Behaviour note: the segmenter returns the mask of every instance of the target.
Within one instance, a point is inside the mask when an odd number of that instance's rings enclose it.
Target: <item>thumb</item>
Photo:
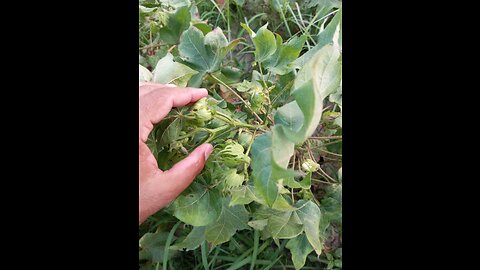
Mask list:
[[[210,144],[203,144],[195,149],[193,152],[184,159],[173,166],[171,169],[164,172],[166,179],[165,184],[170,186],[169,190],[171,191],[172,199],[178,196],[183,190],[187,188],[204,167],[206,161],[213,150],[213,146]]]

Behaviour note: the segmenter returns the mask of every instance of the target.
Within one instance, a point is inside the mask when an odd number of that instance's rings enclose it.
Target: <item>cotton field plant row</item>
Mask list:
[[[140,1],[139,13],[140,51],[139,81],[207,88],[209,95],[190,106],[174,109],[150,133],[147,143],[157,160],[160,169],[167,170],[203,143],[210,143],[215,147],[202,171],[188,188],[168,206],[151,217],[140,227],[139,244],[140,259],[139,266],[143,269],[266,269],[288,266],[297,269],[341,269],[341,238],[342,164],[341,160],[342,116],[342,72],[341,1],[306,1],[299,3],[284,1],[267,1],[262,3],[271,6],[270,12],[279,18],[278,22],[259,24],[260,18],[243,13],[249,1],[210,1],[166,0],[162,1]],[[209,7],[219,16],[215,22],[204,19]],[[241,22],[235,19],[243,14],[244,18]]]

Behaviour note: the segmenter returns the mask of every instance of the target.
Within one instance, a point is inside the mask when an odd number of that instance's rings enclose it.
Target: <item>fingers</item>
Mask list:
[[[177,87],[176,85],[172,84],[160,84],[148,82],[139,82],[139,96],[147,94],[152,91],[159,88],[168,88]]]
[[[167,115],[173,107],[180,107],[196,101],[208,95],[207,89],[171,87],[162,87],[154,86],[150,84],[146,84],[141,91],[144,94],[140,94],[140,137],[144,143],[146,142],[148,135],[153,127],[153,124],[157,123]]]
[[[162,171],[158,168],[157,161],[150,150],[148,146],[144,143],[140,141],[139,144],[139,179],[146,179],[157,173],[161,172]]]
[[[172,196],[167,200],[172,200],[178,196],[184,189],[188,187],[198,174],[200,173],[204,166],[206,161],[213,150],[213,146],[210,144],[203,144],[195,149],[191,154],[181,161],[176,164],[169,170],[164,172],[165,177],[163,185],[165,185],[164,189],[165,188],[169,191],[168,196]]]

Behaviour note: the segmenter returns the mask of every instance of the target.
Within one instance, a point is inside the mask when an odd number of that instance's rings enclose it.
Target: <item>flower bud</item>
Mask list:
[[[302,167],[305,172],[313,172],[319,169],[320,167],[320,165],[311,159],[307,159],[306,161],[302,163]]]

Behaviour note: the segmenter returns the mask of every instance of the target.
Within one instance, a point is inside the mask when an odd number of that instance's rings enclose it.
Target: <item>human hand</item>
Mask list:
[[[176,164],[170,169],[166,171],[162,171],[158,168],[157,161],[146,144],[149,133],[153,130],[153,125],[161,121],[170,111],[174,107],[180,107],[194,102],[208,95],[208,92],[204,89],[176,87],[172,85],[165,85],[149,83],[141,83],[139,87],[139,112],[140,116],[139,129],[139,224],[143,223],[149,216],[155,213],[173,200],[186,188],[202,170],[206,160],[214,148],[209,144],[204,144],[199,146],[184,159]]]

